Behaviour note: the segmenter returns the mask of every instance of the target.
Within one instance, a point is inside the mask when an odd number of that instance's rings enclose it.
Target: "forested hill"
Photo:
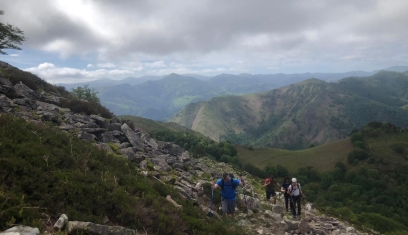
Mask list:
[[[169,120],[178,123],[201,133],[214,139],[227,139],[237,144],[294,149],[298,149],[329,142],[346,137],[353,128],[360,128],[372,121],[390,122],[400,126],[408,126],[408,93],[408,78],[407,73],[382,71],[366,78],[351,77],[343,79],[336,83],[329,83],[316,79],[311,79],[281,88],[262,93],[240,96],[230,96],[216,97],[210,100],[191,104]]]

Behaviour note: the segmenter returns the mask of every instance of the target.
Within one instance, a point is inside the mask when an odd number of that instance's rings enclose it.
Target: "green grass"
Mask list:
[[[243,146],[237,146],[239,160],[243,163],[250,163],[258,168],[262,169],[269,164],[276,165],[280,164],[292,172],[296,171],[298,168],[306,166],[311,166],[320,171],[329,170],[333,169],[335,163],[339,161],[343,162],[347,162],[347,154],[353,149],[349,138],[348,138],[322,145],[316,147],[303,150],[292,151],[288,150],[268,148],[261,148],[259,149],[255,148],[251,150]]]

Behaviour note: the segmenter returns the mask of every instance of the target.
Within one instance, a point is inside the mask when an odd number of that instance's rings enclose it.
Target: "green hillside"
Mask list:
[[[408,126],[407,94],[408,88],[408,76],[403,73],[382,71],[370,77],[364,78],[348,78],[341,80],[337,83],[329,83],[316,79],[311,79],[278,89],[267,92],[241,96],[232,96],[216,97],[208,101],[191,104],[171,118],[170,120],[199,132],[213,139],[227,139],[236,144],[289,149],[299,149],[306,148],[312,144],[318,145],[338,140],[346,137],[352,129],[362,127],[367,123],[374,121],[381,121],[394,123],[401,126]]]
[[[408,130],[391,124],[377,122],[373,122],[364,127],[361,131],[352,134],[350,140],[355,148],[347,156],[347,162],[342,163],[336,163],[333,170],[324,171],[317,175],[313,172],[313,168],[301,168],[294,175],[304,183],[304,189],[307,199],[328,213],[375,230],[384,233],[394,231],[407,231],[408,225]],[[348,167],[344,163],[348,162]]]
[[[311,166],[320,171],[331,170],[338,161],[343,162],[347,162],[347,155],[353,148],[349,138],[347,138],[336,141],[308,149],[294,151],[281,149],[263,148],[250,148],[242,146],[237,146],[238,154],[237,153],[238,158],[242,164],[249,163],[263,170],[268,164],[275,165],[281,165],[291,172],[295,172],[300,168],[306,166]]]

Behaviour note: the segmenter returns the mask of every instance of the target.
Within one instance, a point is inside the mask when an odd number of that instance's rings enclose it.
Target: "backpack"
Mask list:
[[[234,190],[236,189],[236,185],[235,187],[233,180],[234,182],[234,175],[230,173],[230,175],[229,173],[231,185]],[[224,188],[224,181],[222,178],[221,187],[222,191]]]
[[[291,189],[290,188],[290,192],[291,194],[293,190],[293,186],[291,187],[289,185],[288,189],[290,187]],[[297,183],[297,189],[299,189],[300,191],[299,183]]]

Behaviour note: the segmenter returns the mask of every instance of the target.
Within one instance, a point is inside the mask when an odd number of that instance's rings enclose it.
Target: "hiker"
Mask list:
[[[288,188],[288,194],[290,194],[292,206],[292,214],[295,219],[297,215],[299,218],[301,215],[301,198],[303,193],[302,193],[300,185],[297,181],[296,178],[292,178],[292,183]],[[298,213],[296,215],[296,208],[297,206],[297,211]]]
[[[290,194],[288,192],[288,187],[292,184],[290,183],[290,179],[287,175],[284,179],[284,181],[281,186],[281,192],[284,193],[284,197],[285,201],[286,212],[288,212],[288,204],[292,203],[290,201]],[[292,206],[289,207],[292,209]]]
[[[234,179],[233,176],[228,173],[224,173],[221,179],[220,179],[215,183],[214,181],[213,184],[214,189],[220,187],[222,191],[221,193],[222,195],[222,205],[223,217],[225,218],[227,214],[227,213],[231,215],[233,219],[235,218],[236,196],[236,187],[239,186],[245,186],[244,180],[242,176],[241,175],[240,180]]]
[[[274,204],[276,204],[276,193],[274,189],[274,186],[277,185],[278,187],[280,186],[276,181],[274,178],[274,176],[270,176],[272,177],[265,179],[264,186],[266,190],[266,200],[269,201],[270,201],[271,195],[273,196],[274,200]]]

